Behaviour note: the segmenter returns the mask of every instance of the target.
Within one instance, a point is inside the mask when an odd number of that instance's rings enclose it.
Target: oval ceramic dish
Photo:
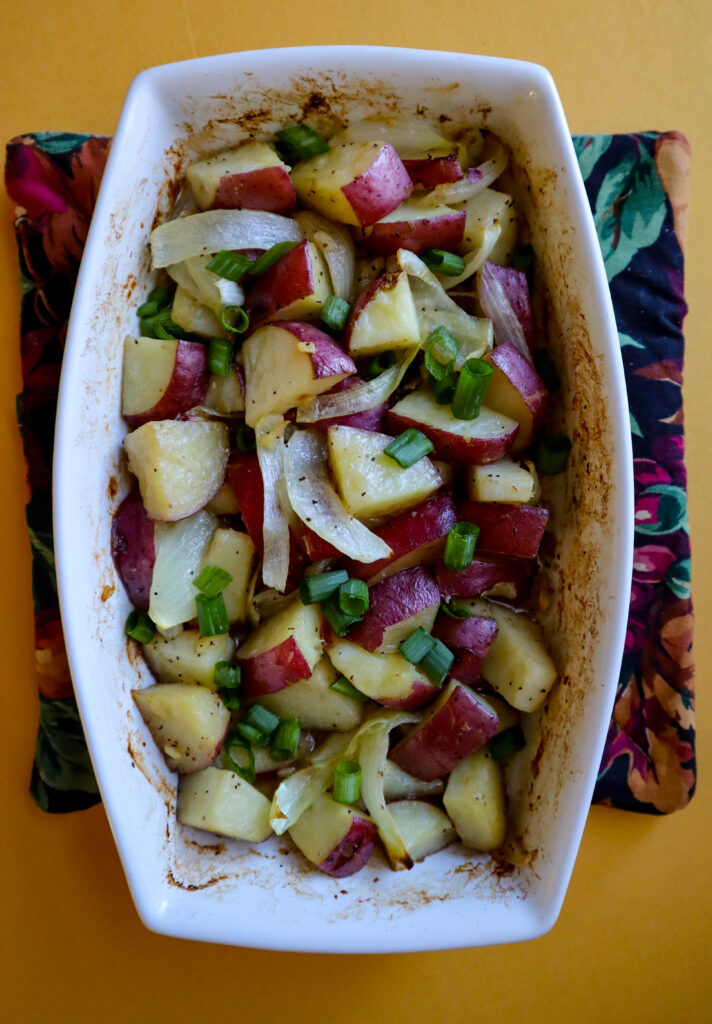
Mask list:
[[[138,75],[127,97],[101,188],[77,286],[62,374],[55,454],[55,538],[62,613],[73,680],[103,799],[138,911],[148,927],[173,936],[281,950],[349,952],[405,952],[533,939],[553,926],[561,906],[584,826],[614,698],[628,609],[633,515],[630,437],[620,349],[598,243],[560,101],[547,70],[532,64],[459,54],[362,47],[329,47],[247,52],[158,67]],[[123,337],[136,329],[135,309],[150,287],[148,240],[150,228],[170,210],[183,169],[194,158],[303,117],[318,130],[376,114],[402,113],[441,117],[451,129],[470,124],[491,129],[513,150],[511,191],[529,223],[546,291],[551,351],[562,378],[554,424],[574,440],[567,473],[546,484],[557,556],[543,569],[547,606],[541,615],[561,677],[539,717],[513,776],[510,809],[514,834],[528,854],[514,867],[454,845],[407,871],[394,872],[377,856],[355,877],[338,881],[313,869],[279,837],[255,847],[184,828],[175,819],[176,778],[167,770],[131,698],[131,690],[152,681],[146,665],[132,657],[122,630],[130,604],[111,562],[111,517],[127,490],[120,397]]]

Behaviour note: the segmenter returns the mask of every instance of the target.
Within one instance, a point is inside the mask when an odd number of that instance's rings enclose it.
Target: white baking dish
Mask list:
[[[532,939],[550,928],[558,916],[584,826],[615,693],[628,608],[633,525],[630,435],[621,359],[602,260],[563,112],[550,75],[536,64],[467,55],[368,47],[317,47],[232,54],[155,68],[138,75],[126,99],[99,197],[76,292],[63,367],[55,455],[55,539],[63,622],[79,705],[104,801],[137,909],[148,927],[168,935],[282,950],[345,952],[402,952]],[[150,228],[170,208],[183,167],[194,156],[305,116],[315,126],[398,111],[428,114],[493,129],[513,149],[517,202],[528,218],[549,293],[552,350],[563,380],[557,415],[575,445],[566,476],[548,491],[558,555],[545,575],[552,597],[543,617],[562,676],[526,752],[512,807],[517,833],[531,857],[506,871],[502,864],[454,845],[407,872],[393,872],[377,858],[352,879],[334,880],[304,863],[283,838],[254,847],[186,829],[175,822],[175,777],[167,771],[131,699],[130,689],[149,683],[148,668],[130,659],[122,627],[130,605],[111,562],[110,519],[128,485],[120,448],[126,430],[119,413],[122,337],[135,328],[135,309],[150,285],[147,244]]]

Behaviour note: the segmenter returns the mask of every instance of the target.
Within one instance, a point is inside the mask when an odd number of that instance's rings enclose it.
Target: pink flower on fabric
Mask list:
[[[638,458],[634,460],[634,476],[635,482],[644,488],[656,484],[670,482],[670,476],[666,469],[657,462],[651,459],[642,458]]]
[[[51,159],[36,146],[26,144],[18,146],[8,148],[8,162],[6,170],[6,185],[8,193],[15,204],[24,208],[30,217],[37,218],[50,213],[60,213],[66,210],[69,200],[63,177],[56,168]]]
[[[634,581],[642,583],[658,583],[663,580],[668,568],[675,562],[675,555],[666,547],[650,544],[634,549],[633,572]]]

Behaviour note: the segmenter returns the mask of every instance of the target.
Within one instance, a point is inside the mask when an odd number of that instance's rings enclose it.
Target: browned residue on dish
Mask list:
[[[191,892],[199,891],[210,888],[227,879],[230,875],[216,875],[200,883],[188,883],[176,878],[171,869],[169,868],[166,873],[166,879],[169,884],[180,889]]]
[[[115,587],[112,585],[104,585],[101,592],[101,601],[104,602],[108,601],[115,591]]]

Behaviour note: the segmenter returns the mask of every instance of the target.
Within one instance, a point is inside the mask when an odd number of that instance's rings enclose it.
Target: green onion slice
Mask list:
[[[146,644],[152,640],[156,632],[156,626],[146,612],[139,611],[134,609],[128,616],[126,620],[124,629],[125,635],[129,636],[141,643]]]
[[[540,473],[551,475],[555,475],[563,471],[571,448],[571,442],[567,436],[545,436],[540,438],[535,449],[535,465]]]
[[[499,760],[512,754],[523,748],[526,744],[525,738],[521,725],[517,724],[495,735],[490,741],[490,752],[494,760]]]
[[[237,282],[253,264],[253,260],[243,254],[227,250],[220,250],[206,265],[206,269],[224,279]]]
[[[464,606],[456,604],[452,598],[440,603],[440,611],[447,616],[456,620],[465,620],[472,616],[472,612]]]
[[[246,781],[253,783],[256,778],[254,753],[249,742],[234,729],[228,735],[223,746],[222,751],[227,768]],[[237,751],[241,752],[242,764],[237,761]]]
[[[248,710],[243,721],[249,725],[257,729],[266,736],[270,736],[278,727],[280,723],[280,717],[258,704],[254,704]]]
[[[196,602],[199,630],[202,637],[226,634],[229,630],[229,622],[222,593],[210,596],[199,592],[196,596]]]
[[[221,308],[220,320],[224,328],[233,333],[242,334],[249,328],[249,314],[240,306],[230,305],[226,305]],[[232,323],[229,318],[234,314],[234,320]]]
[[[270,267],[299,243],[295,241],[283,241],[275,244],[268,250],[263,253],[257,260],[253,262],[248,272],[250,276],[260,276],[266,272]]]
[[[354,625],[361,620],[361,615],[351,615],[343,611],[340,606],[337,598],[332,598],[322,606],[323,615],[335,633],[340,637],[345,636]]]
[[[298,718],[294,717],[281,721],[271,738],[269,754],[273,761],[281,761],[290,760],[295,757],[301,734],[300,724]]]
[[[439,639],[434,639],[433,644],[422,659],[418,662],[418,667],[437,685],[441,685],[444,681],[454,660],[454,655]]]
[[[241,424],[236,431],[235,439],[237,448],[242,452],[251,452],[256,450],[256,438],[254,429],[250,428],[245,424]]]
[[[220,689],[218,692],[225,706],[232,711],[238,711],[240,708],[242,703],[240,698],[234,690],[230,689]]]
[[[441,324],[429,335],[426,345],[424,359],[426,368],[431,377],[438,381],[442,381],[452,374],[459,351],[458,340]]]
[[[241,684],[241,665],[225,661],[218,661],[214,667],[214,683],[217,688],[222,689],[237,689]]]
[[[200,590],[205,596],[210,597],[220,594],[227,584],[232,582],[233,578],[230,573],[218,566],[213,565],[209,565],[204,567],[193,582],[193,586]]]
[[[435,643],[435,639],[425,630],[421,627],[419,627],[399,644],[399,651],[410,663],[418,665]]]
[[[473,559],[476,544],[480,531],[479,526],[466,522],[459,522],[452,525],[448,532],[443,560],[446,568],[458,571],[462,571],[470,565]]]
[[[345,300],[335,295],[330,295],[325,304],[321,313],[321,319],[324,324],[331,329],[337,331],[343,330],[350,312],[350,304]]]
[[[232,354],[232,345],[230,341],[219,338],[211,338],[208,345],[208,369],[212,373],[225,377],[229,376],[231,370]]]
[[[454,397],[457,384],[457,378],[453,373],[440,380],[431,377],[431,388],[437,404],[442,405],[447,405],[452,403]]]
[[[548,352],[545,348],[536,348],[533,353],[533,359],[535,368],[538,374],[543,381],[548,391],[554,392],[560,387],[560,380],[554,364]]]
[[[464,258],[454,253],[443,250],[431,248],[423,252],[421,256],[422,260],[430,270],[448,276],[458,276],[463,273],[465,266],[465,262]]]
[[[362,617],[369,608],[369,592],[367,584],[363,580],[349,579],[338,588],[337,600],[341,611],[350,616]]]
[[[389,350],[380,353],[373,358],[366,366],[365,375],[370,379],[380,376],[384,372],[391,368],[396,364],[397,358],[395,353]]]
[[[452,404],[452,412],[455,417],[462,420],[471,420],[478,417],[483,399],[493,372],[493,367],[482,359],[472,358],[465,362],[459,374]]]
[[[327,600],[338,590],[340,586],[348,581],[348,573],[344,570],[336,570],[311,576],[306,576],[301,580],[299,588],[301,600],[303,604],[321,603]]]
[[[345,804],[352,804],[358,801],[360,797],[361,767],[356,761],[343,761],[336,764],[334,771],[333,798],[335,802]]]
[[[163,309],[170,306],[172,296],[171,289],[167,288],[158,288],[151,291],[144,302],[137,308],[136,313],[139,318],[150,318],[158,313]]]
[[[315,156],[328,151],[330,147],[324,138],[306,124],[296,124],[275,131],[276,146],[281,156],[290,164]]]
[[[259,729],[247,722],[243,720],[236,725],[235,729],[241,737],[253,746],[266,747],[269,741],[269,736],[264,733]]]
[[[403,468],[408,468],[434,450],[434,444],[423,434],[414,428],[409,428],[390,443],[384,450],[384,454],[395,460]]]
[[[171,320],[171,308],[163,308],[152,316],[142,318],[140,321],[142,337],[153,337],[165,340],[171,340],[184,334],[183,329]]]
[[[369,699],[366,695],[359,690],[343,675],[340,675],[329,685],[329,689],[360,702],[364,702]]]

